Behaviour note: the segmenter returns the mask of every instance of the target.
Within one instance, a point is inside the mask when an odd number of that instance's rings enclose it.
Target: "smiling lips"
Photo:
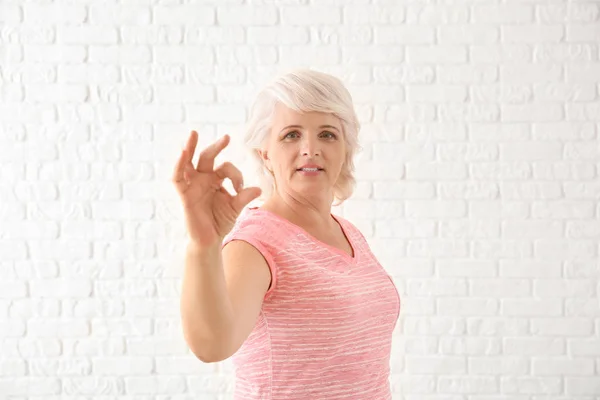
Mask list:
[[[297,171],[312,172],[316,172],[321,171],[324,169],[319,166],[315,164],[306,164],[297,169]]]
[[[319,175],[322,170],[323,172],[323,168],[319,167],[318,165],[312,164],[307,164],[297,169],[297,172],[301,172],[303,175],[308,176],[314,176]]]

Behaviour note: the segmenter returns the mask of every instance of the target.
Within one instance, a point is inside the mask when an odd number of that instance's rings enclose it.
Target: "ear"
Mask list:
[[[257,152],[262,160],[265,161],[268,159],[268,155],[266,150],[258,149]]]
[[[272,172],[272,168],[271,163],[266,150],[257,150],[259,155],[262,160],[265,167],[271,172]]]

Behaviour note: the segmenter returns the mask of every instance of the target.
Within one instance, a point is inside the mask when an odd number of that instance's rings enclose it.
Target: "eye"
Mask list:
[[[284,139],[287,138],[295,138],[292,136],[289,135],[294,135],[295,133],[296,137],[298,135],[298,131],[294,131],[296,130],[288,132],[285,136],[284,134]]]
[[[337,135],[329,131],[324,131],[323,134],[325,136],[328,138],[332,138],[333,139],[337,138]]]
[[[337,135],[329,131],[322,131],[321,136],[326,138],[329,139],[336,139]],[[291,131],[284,135],[283,139],[290,138],[296,138],[299,136],[299,132],[296,130],[292,131]]]

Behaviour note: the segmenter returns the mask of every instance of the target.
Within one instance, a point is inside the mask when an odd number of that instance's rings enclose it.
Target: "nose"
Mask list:
[[[302,148],[301,146],[302,155],[311,157],[314,156],[319,156],[321,152],[320,149],[320,144],[317,138],[313,137],[310,135],[305,135],[302,142]]]

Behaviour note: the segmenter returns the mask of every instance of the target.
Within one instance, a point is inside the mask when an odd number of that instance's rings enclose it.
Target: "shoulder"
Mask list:
[[[334,216],[338,221],[344,230],[344,233],[348,236],[352,243],[356,245],[356,250],[359,251],[368,253],[373,254],[371,250],[369,242],[364,234],[359,227],[348,219],[339,216],[334,214]]]
[[[274,243],[274,239],[280,234],[281,226],[266,215],[257,211],[259,209],[253,208],[245,208],[237,219],[232,229],[225,237],[224,244],[232,240],[241,238],[252,239],[255,241],[267,243]]]
[[[364,239],[364,236],[360,229],[353,223],[349,220],[344,217],[340,216],[336,214],[332,214],[334,217],[344,229],[347,234],[349,233],[360,237]]]
[[[249,209],[244,209],[236,221],[233,228],[225,237],[221,246],[224,252],[224,257],[230,264],[239,265],[254,265],[261,266],[263,259],[270,272],[270,285],[268,290],[265,295],[264,300],[273,293],[277,280],[277,265],[273,257],[277,251],[274,245],[271,222]]]
[[[224,237],[223,246],[233,240],[243,240],[254,245],[266,249],[276,252],[278,248],[285,247],[287,232],[285,226],[268,214],[263,212],[257,208],[246,208],[241,213],[230,232]]]

